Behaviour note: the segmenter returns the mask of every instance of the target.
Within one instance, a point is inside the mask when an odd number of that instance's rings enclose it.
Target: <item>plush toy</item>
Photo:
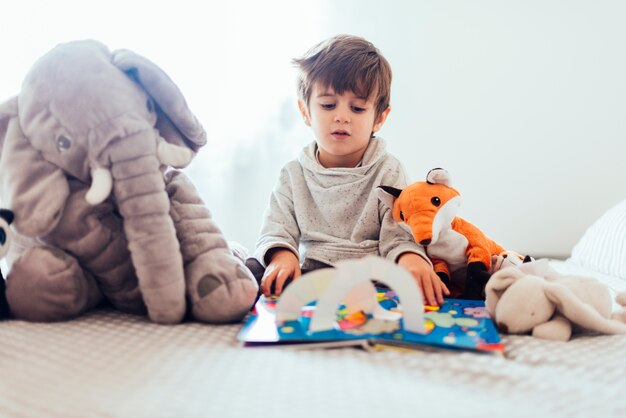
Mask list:
[[[11,238],[12,234],[9,226],[13,220],[13,214],[10,210],[4,209],[0,209],[0,261],[5,256],[11,243]],[[0,319],[5,318],[9,316],[9,310],[5,292],[5,280],[0,267]]]
[[[626,310],[613,313],[611,296],[608,287],[593,278],[580,276],[562,276],[549,267],[547,260],[540,260],[515,267],[507,267],[495,273],[488,282],[486,288],[486,308],[492,318],[502,332],[514,334],[530,333],[535,337],[554,340],[566,341],[570,339],[573,331],[587,330],[607,334],[626,334]],[[626,306],[626,292],[617,295],[616,301],[622,306]]]
[[[491,275],[500,270],[504,268],[511,267],[518,267],[524,263],[535,261],[534,257],[527,255],[523,257],[519,254],[513,251],[506,251],[496,255],[492,255],[491,260],[491,267],[489,270],[489,274]]]
[[[452,277],[465,281],[464,292],[460,297],[470,299],[483,299],[485,285],[490,277],[492,258],[507,253],[503,247],[490,239],[478,228],[462,218],[456,216],[461,202],[460,192],[451,187],[449,172],[440,168],[429,170],[425,182],[416,182],[401,190],[387,186],[378,186],[377,191],[378,197],[384,204],[392,209],[393,218],[411,231],[416,242],[424,246],[436,272],[445,284],[449,286]]]
[[[215,323],[237,321],[245,315],[256,299],[258,286],[239,258],[235,257],[192,184],[181,172],[170,167],[183,167],[206,141],[205,131],[189,109],[183,96],[166,74],[152,62],[128,50],[110,51],[98,41],[84,40],[59,45],[38,60],[26,76],[19,95],[0,105],[0,188],[2,204],[14,211],[14,248],[9,252],[6,291],[12,315],[26,320],[51,321],[72,318],[106,300],[124,312],[145,313],[155,322],[169,324],[180,322],[187,313],[198,320]]]

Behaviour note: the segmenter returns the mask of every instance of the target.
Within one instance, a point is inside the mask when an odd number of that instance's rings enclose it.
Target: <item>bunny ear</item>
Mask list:
[[[44,159],[38,151],[33,148],[29,141],[24,135],[17,120],[17,98],[0,105],[0,188],[2,205],[11,209],[15,215],[14,226],[16,230],[26,235],[34,237],[44,235],[51,231],[58,223],[69,192],[69,186],[62,171],[58,168]]]
[[[496,307],[502,295],[514,282],[525,275],[516,267],[507,267],[493,274],[488,281],[485,290],[486,298],[485,305],[490,316],[495,319],[495,313]]]
[[[584,328],[589,330],[607,334],[626,334],[626,324],[616,320],[612,320],[603,316],[591,305],[582,301],[567,287],[561,284],[555,283],[546,283],[545,288],[546,297],[556,305],[558,311],[565,317],[574,323]]]
[[[206,144],[206,133],[200,122],[190,110],[183,95],[167,74],[151,61],[129,50],[118,50],[113,53],[112,63],[120,69],[128,74],[139,83],[149,96],[154,100],[158,118],[156,126],[160,133],[168,142],[180,145],[185,145],[195,152],[202,146]]]

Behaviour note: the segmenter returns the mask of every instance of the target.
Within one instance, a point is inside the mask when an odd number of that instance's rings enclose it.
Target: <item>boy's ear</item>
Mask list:
[[[374,133],[380,130],[384,124],[388,115],[391,110],[390,106],[385,109],[377,119],[372,129]]]
[[[299,99],[298,102],[298,106],[301,114],[303,118],[305,124],[310,127],[311,125],[310,117],[308,113],[307,107],[301,99]]]

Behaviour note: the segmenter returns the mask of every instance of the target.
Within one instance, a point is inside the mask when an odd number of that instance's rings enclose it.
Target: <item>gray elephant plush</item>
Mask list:
[[[241,319],[255,302],[258,286],[240,259],[234,255],[191,182],[177,168],[185,166],[206,142],[206,132],[188,107],[180,91],[164,72],[152,62],[128,50],[110,51],[98,41],[86,40],[58,45],[35,63],[25,78],[19,95],[0,105],[0,197],[2,204],[13,211],[13,244],[7,257],[9,268],[6,284],[6,293],[12,316],[32,321],[55,321],[76,317],[106,300],[122,311],[139,314],[147,313],[152,321],[165,324],[179,323],[187,314],[198,320],[213,323],[233,322]]]

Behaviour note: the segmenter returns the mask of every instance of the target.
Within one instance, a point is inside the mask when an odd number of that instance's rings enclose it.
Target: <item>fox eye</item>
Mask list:
[[[400,217],[403,222],[405,220],[404,215],[402,211],[400,211]]]
[[[431,199],[431,203],[436,207],[439,207],[441,203],[441,202],[440,198],[435,196]]]

